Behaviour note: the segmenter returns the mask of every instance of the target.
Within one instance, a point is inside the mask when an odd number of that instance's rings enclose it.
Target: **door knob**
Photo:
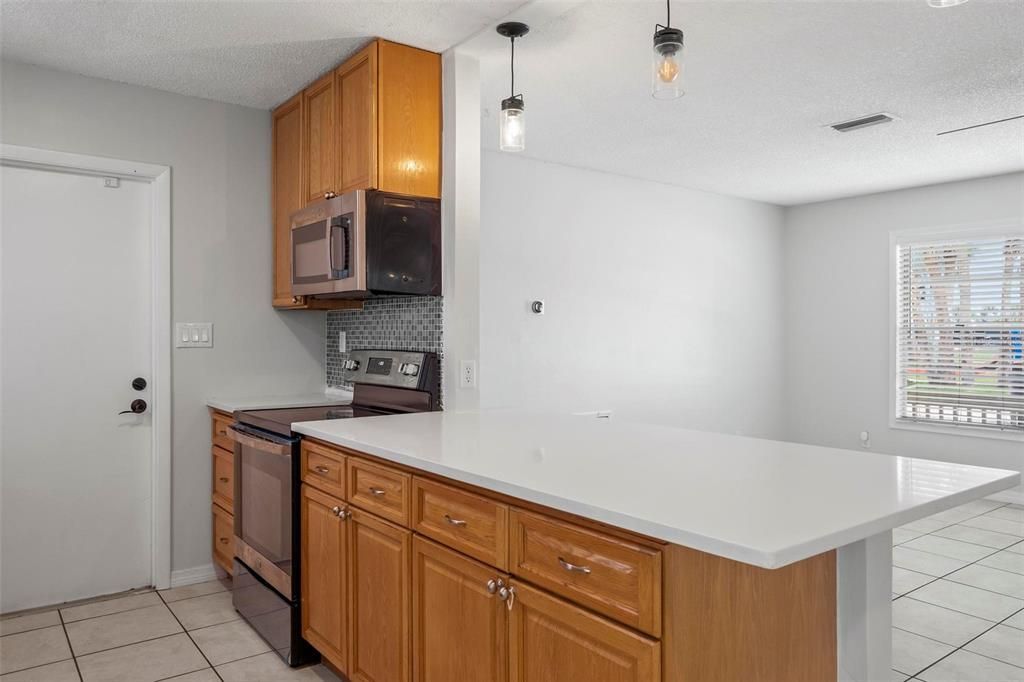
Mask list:
[[[128,414],[141,414],[145,412],[147,408],[147,404],[145,400],[140,399],[136,399],[131,402],[129,410],[122,411],[118,413],[119,415]]]
[[[132,388],[137,391],[142,391],[146,389],[147,383],[145,379],[141,377],[136,377],[131,383]]]

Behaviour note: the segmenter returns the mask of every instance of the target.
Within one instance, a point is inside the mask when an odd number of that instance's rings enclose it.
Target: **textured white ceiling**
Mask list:
[[[0,4],[0,57],[189,95],[263,108],[272,108],[376,36],[440,52],[523,4],[523,0],[403,1],[376,0],[292,1],[266,1],[174,0],[169,2],[77,0],[66,2],[3,0]]]
[[[1024,2],[980,0],[943,10],[929,8],[924,0],[847,1],[673,2],[673,22],[686,33],[686,97],[660,102],[650,97],[650,44],[655,22],[664,22],[664,2],[591,0],[534,29],[517,44],[517,87],[525,96],[527,120],[526,156],[788,205],[1024,169],[1024,119],[937,138],[937,132],[1024,113]],[[496,149],[498,103],[508,95],[508,44],[496,35],[482,59],[484,147]],[[883,110],[900,118],[894,123],[841,134],[822,126]]]

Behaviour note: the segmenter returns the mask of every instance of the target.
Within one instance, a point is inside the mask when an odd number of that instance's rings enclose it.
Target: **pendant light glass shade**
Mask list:
[[[683,96],[683,34],[681,30],[668,27],[658,27],[654,35],[653,48],[652,75],[652,96],[657,99],[674,99]]]
[[[500,137],[499,144],[501,151],[517,152],[523,151],[525,147],[525,128],[524,103],[522,97],[510,97],[502,101],[500,124]]]

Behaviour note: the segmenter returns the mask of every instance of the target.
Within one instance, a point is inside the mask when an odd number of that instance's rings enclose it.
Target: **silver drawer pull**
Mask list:
[[[330,470],[328,467],[320,466],[316,466],[314,467],[316,472],[324,475],[328,474]]]
[[[561,566],[566,570],[572,572],[577,572],[588,576],[591,572],[591,569],[586,566],[576,565],[568,562],[559,556],[558,560]]]
[[[219,480],[223,483],[227,483],[229,482],[229,478],[227,477],[219,477]]]
[[[454,519],[449,515],[445,513],[444,518],[448,524],[459,527],[467,525],[467,521],[460,519]]]
[[[386,492],[384,489],[377,487],[371,486],[368,488],[370,493],[376,496],[382,496],[386,494]]]

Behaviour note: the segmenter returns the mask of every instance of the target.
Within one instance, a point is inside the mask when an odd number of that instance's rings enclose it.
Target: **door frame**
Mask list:
[[[104,176],[146,181],[151,185],[151,316],[152,372],[150,384],[152,393],[151,492],[151,578],[154,588],[165,589],[171,586],[171,442],[172,438],[171,367],[171,168],[167,166],[0,143],[0,165],[87,175]]]

